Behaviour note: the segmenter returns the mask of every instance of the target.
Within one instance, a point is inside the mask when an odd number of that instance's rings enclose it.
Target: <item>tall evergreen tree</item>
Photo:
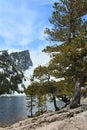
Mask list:
[[[82,18],[85,13],[85,16],[87,12],[85,4],[87,4],[87,2],[86,0],[80,1],[82,0],[59,0],[58,2],[54,3],[52,16],[49,21],[53,25],[52,28],[47,28],[46,27],[45,32],[47,35],[48,40],[49,40],[55,44],[48,46],[42,51],[45,51],[46,53],[50,53],[51,57],[52,57],[49,65],[52,69],[52,73],[51,74],[57,78],[61,78],[63,77],[65,81],[65,85],[67,85],[67,87],[72,86],[72,87],[75,86],[74,98],[70,106],[71,108],[76,107],[79,103],[80,105],[81,86],[83,86],[86,80],[87,76],[87,20]]]

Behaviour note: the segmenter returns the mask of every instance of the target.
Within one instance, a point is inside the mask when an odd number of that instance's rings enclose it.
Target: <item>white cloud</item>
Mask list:
[[[0,11],[0,35],[5,39],[6,43],[7,44],[11,45],[15,43],[16,44],[18,44],[22,46],[28,44],[32,42],[35,37],[35,29],[37,25],[35,25],[36,19],[37,21],[38,14],[33,10],[29,9],[22,5],[18,8],[18,9],[13,6],[11,6],[10,2],[9,5],[9,9],[7,4],[7,7],[5,3],[1,5],[3,5],[3,7]]]
[[[0,0],[0,45],[1,49],[7,49],[18,50],[29,49],[31,57],[33,63],[33,67],[31,67],[27,76],[33,72],[33,69],[39,65],[43,65],[47,64],[49,60],[49,56],[46,54],[41,52],[41,51],[47,44],[47,43],[44,38],[44,29],[49,26],[49,23],[48,18],[51,14],[51,8],[54,1],[55,3],[55,0]]]
[[[33,66],[27,70],[25,72],[25,76],[27,80],[25,82],[24,80],[25,87],[29,87],[28,86],[30,83],[30,76],[32,76],[33,72],[34,69],[40,65],[48,65],[50,58],[50,56],[45,53],[44,53],[40,50],[44,49],[44,45],[41,45],[37,48],[39,49],[33,50],[30,51],[30,56],[33,63]]]
[[[45,47],[44,31],[45,27],[47,27],[49,22],[48,20],[48,16],[50,11],[49,11],[48,6],[50,5],[52,4],[54,0],[30,0],[32,1],[26,0],[0,0],[0,44],[2,49],[21,49],[30,48],[30,52],[32,47],[33,49],[32,54],[34,55],[38,55],[39,57],[37,60],[41,59],[42,61],[40,62],[43,62],[42,58],[40,58],[40,51],[36,50],[37,49],[41,47],[36,47],[35,43],[36,44],[38,45],[36,46],[40,46],[40,44],[44,44]],[[45,5],[49,5],[47,6]],[[2,41],[1,39],[2,37]],[[4,45],[3,43],[4,41]]]
[[[31,58],[34,64],[34,67],[37,67],[39,65],[46,65],[47,64],[49,60],[49,56],[48,55],[41,52],[42,51],[36,51],[38,50],[34,51],[36,50],[32,51],[31,52]]]

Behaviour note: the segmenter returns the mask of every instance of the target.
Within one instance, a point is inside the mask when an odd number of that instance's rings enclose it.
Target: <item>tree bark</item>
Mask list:
[[[81,91],[82,79],[80,78],[78,78],[76,82],[75,87],[74,97],[70,105],[70,108],[75,108],[79,106],[77,105],[81,105],[80,104]]]
[[[30,96],[31,100],[30,98],[31,102],[30,106],[31,108],[30,112],[31,114],[31,118],[33,116],[32,109],[33,111],[33,106],[32,101],[33,103],[32,99],[33,101],[33,96],[31,94]]]
[[[82,84],[83,86],[84,79],[87,71],[87,67],[86,65],[84,69],[79,75],[78,73],[77,80],[75,86],[74,98],[73,99],[70,105],[71,110],[73,108],[79,107],[77,106],[80,105],[81,89]]]
[[[59,110],[59,106],[58,108],[56,102],[56,97],[54,95],[53,98],[54,103],[55,111],[57,111]]]

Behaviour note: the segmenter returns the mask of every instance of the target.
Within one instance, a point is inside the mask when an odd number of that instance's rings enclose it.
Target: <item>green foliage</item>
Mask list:
[[[33,73],[34,77],[41,81],[42,82],[45,80],[49,80],[50,78],[50,73],[48,67],[44,66],[40,66],[42,65],[39,66],[35,68]]]
[[[40,98],[47,94],[51,94],[54,96],[63,95],[67,95],[70,97],[72,97],[74,90],[74,85],[75,87],[77,81],[81,82],[80,83],[80,87],[84,85],[87,80],[87,19],[83,20],[83,15],[86,14],[87,14],[87,6],[86,8],[87,1],[85,0],[60,0],[57,2],[55,2],[53,7],[54,11],[53,10],[52,16],[49,20],[50,24],[52,24],[52,28],[46,28],[45,30],[45,34],[47,34],[47,39],[52,43],[54,43],[49,46],[46,47],[43,51],[50,54],[51,58],[50,62],[49,62],[48,66],[38,66],[34,71],[34,79],[35,77],[38,81],[37,85],[36,85],[38,89],[35,89],[33,86],[37,83],[33,83],[32,89],[36,90],[34,94],[39,95],[40,95]],[[55,77],[56,81],[54,81],[49,78],[54,77]],[[58,81],[59,77],[61,79]]]
[[[33,95],[33,96],[37,94],[37,91],[39,87],[39,83],[37,82],[32,82],[28,87],[25,92],[27,95]]]
[[[48,34],[48,39],[52,41],[67,43],[70,43],[72,39],[76,36],[80,36],[81,33],[82,35],[84,30],[85,31],[84,27],[87,24],[85,20],[84,22],[84,26],[83,26],[83,22],[81,18],[82,15],[80,14],[84,14],[85,3],[87,3],[87,1],[86,0],[82,1],[78,0],[77,1],[69,0],[65,1],[67,0],[59,0],[58,3],[56,2],[53,7],[54,11],[53,10],[52,16],[49,21],[50,21],[50,22],[53,26],[53,28],[52,29],[46,28],[45,33]]]
[[[27,116],[31,117],[33,116],[33,109],[36,105],[36,100],[34,96],[32,95],[27,95],[26,99],[27,103],[27,105],[26,106],[30,114],[30,115]]]
[[[7,51],[1,51],[2,54],[0,54],[0,70],[1,68],[0,75],[0,94],[5,94],[6,93],[10,94],[15,92],[16,91],[20,93],[19,87],[18,86],[19,84],[23,85],[22,82],[23,77],[24,77],[23,73],[19,70],[17,68],[13,63],[11,57],[9,56]]]
[[[83,15],[86,14],[86,10],[85,3],[87,2],[86,0],[82,1],[78,0],[73,2],[73,0],[66,0],[68,1],[63,0],[59,0],[59,2],[58,3],[54,3],[54,7],[53,5],[54,10],[52,14],[52,16],[49,21],[54,26],[50,29],[51,28],[46,28],[45,33],[47,34],[48,38],[51,42],[54,41],[53,43],[57,43],[51,46],[47,46],[43,51],[50,54],[51,55],[51,59],[49,65],[50,70],[51,68],[51,75],[54,76],[56,77],[54,78],[64,78],[64,82],[62,82],[62,86],[64,86],[63,91],[63,92],[65,91],[68,95],[68,90],[72,92],[73,92],[73,86],[75,86],[76,81],[78,78],[82,79],[82,84],[80,85],[84,84],[85,81],[86,83],[87,71],[86,67],[87,61],[87,37],[86,39],[87,31],[87,22],[86,18],[84,21],[82,18]],[[61,86],[61,82],[60,83],[59,81],[58,86]],[[58,42],[60,42],[62,43],[58,45]],[[62,90],[62,87],[61,88]]]
[[[30,85],[29,86],[26,90],[27,91],[25,91],[27,95],[30,95],[29,98],[30,96],[30,99],[28,103],[28,108],[30,109],[31,115],[32,117],[32,111],[34,106],[37,106],[39,112],[40,111],[42,114],[42,111],[46,110],[46,98],[45,94],[46,96],[46,91],[44,86],[40,83],[36,82],[34,82]]]
[[[37,98],[37,107],[39,112],[40,110],[42,114],[44,110],[45,112],[47,108],[46,105],[46,96],[45,95],[43,96],[39,95],[41,96],[38,95]]]
[[[35,114],[35,116],[39,116],[43,114],[45,111],[43,110],[39,110],[41,111],[37,111]]]

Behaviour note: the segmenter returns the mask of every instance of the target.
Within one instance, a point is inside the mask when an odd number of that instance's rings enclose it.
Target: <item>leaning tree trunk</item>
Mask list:
[[[84,70],[78,75],[77,80],[75,86],[74,98],[73,99],[70,105],[70,108],[75,108],[79,105],[80,105],[81,89],[82,84],[83,86],[84,79],[87,72],[87,66],[85,66]]]
[[[56,97],[54,95],[53,98],[54,103],[55,111],[57,111],[59,110],[59,106],[58,108],[56,101]]]
[[[70,105],[70,108],[76,108],[79,104],[80,106],[80,102],[81,92],[81,87],[83,82],[83,78],[78,78],[76,82],[75,87],[74,96],[72,101]]]

